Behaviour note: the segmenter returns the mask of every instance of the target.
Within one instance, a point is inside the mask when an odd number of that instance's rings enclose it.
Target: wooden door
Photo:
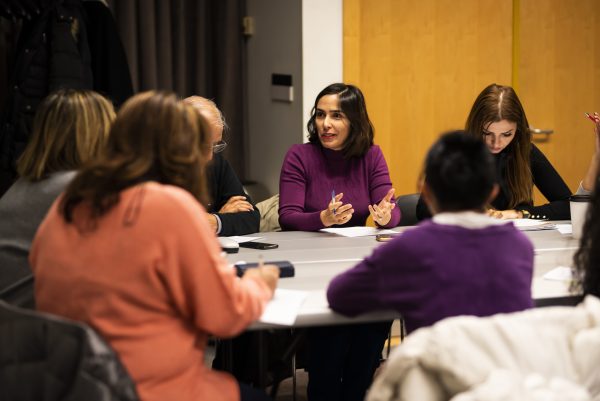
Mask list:
[[[369,112],[376,129],[376,143],[382,146],[398,194],[414,192],[425,152],[441,131],[462,127],[474,99],[481,89],[493,82],[514,86],[524,105],[531,125],[537,128],[555,130],[548,142],[537,143],[574,192],[586,169],[594,148],[592,123],[584,118],[583,112],[600,111],[600,0],[377,0],[344,0],[344,79],[358,85],[365,93]],[[535,198],[537,204],[545,201],[538,193]]]
[[[426,151],[442,131],[463,128],[468,113],[477,94],[490,83],[510,84],[512,77],[512,0],[344,0],[344,81],[358,85],[364,92],[369,113],[375,127],[375,142],[382,147],[397,194],[414,193]]]
[[[515,2],[518,6],[519,19],[518,52],[518,74],[515,84],[532,127],[555,130],[548,142],[536,142],[572,190],[576,190],[587,168],[594,149],[593,123],[584,117],[584,112],[600,111],[600,1],[596,0],[520,0]],[[537,192],[536,203],[545,201]]]

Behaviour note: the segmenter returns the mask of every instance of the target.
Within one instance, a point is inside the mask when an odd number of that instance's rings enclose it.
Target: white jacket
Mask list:
[[[484,318],[462,316],[443,320],[430,327],[416,330],[393,352],[367,395],[367,401],[436,401],[447,400],[460,401],[509,400],[580,401],[589,400],[600,401],[600,299],[588,295],[579,306],[539,308],[511,314],[501,314]]]

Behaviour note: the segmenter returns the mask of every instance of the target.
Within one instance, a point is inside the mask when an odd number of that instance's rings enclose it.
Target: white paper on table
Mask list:
[[[559,266],[542,275],[545,280],[562,281],[570,281],[572,278],[572,268],[563,266]]]
[[[556,229],[562,234],[572,234],[572,224],[556,224]]]
[[[512,221],[515,226],[520,230],[524,231],[541,230],[550,229],[554,229],[555,227],[554,223],[547,221],[543,220],[529,219],[514,219],[510,221]]]
[[[373,227],[360,226],[358,227],[326,228],[320,230],[320,231],[334,234],[346,237],[374,236],[380,234],[400,234],[397,232],[392,230],[386,229],[380,229]]]
[[[268,303],[259,321],[265,323],[290,326],[294,324],[301,307],[303,303],[308,295],[308,293],[304,291],[281,289],[276,289],[273,297]]]
[[[229,236],[231,237],[226,237],[238,242],[236,243],[241,243],[255,241],[265,238],[263,237],[256,237],[236,236]]]

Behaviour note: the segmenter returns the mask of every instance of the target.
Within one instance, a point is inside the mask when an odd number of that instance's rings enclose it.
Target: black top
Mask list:
[[[571,192],[566,184],[543,153],[532,143],[531,150],[530,163],[533,180],[533,183],[550,203],[539,206],[534,206],[529,203],[521,203],[514,208],[517,210],[527,210],[534,216],[541,218],[547,218],[551,220],[570,220],[570,214],[569,199]],[[494,156],[496,163],[496,168],[500,189],[498,195],[491,204],[496,210],[504,210],[508,209],[508,199],[507,194],[509,191],[505,176],[507,163],[509,154],[501,152]],[[419,198],[417,205],[417,218],[421,220],[432,217],[423,199]]]
[[[220,236],[244,235],[258,232],[260,224],[260,214],[257,208],[249,212],[227,213],[218,213],[222,206],[233,196],[246,196],[247,201],[255,206],[250,197],[245,193],[242,185],[229,163],[223,158],[221,154],[215,154],[212,160],[208,166],[207,173],[211,197],[208,212],[219,215],[222,225]]]

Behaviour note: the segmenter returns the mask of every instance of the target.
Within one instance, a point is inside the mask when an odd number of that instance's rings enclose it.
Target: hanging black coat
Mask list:
[[[133,94],[130,74],[125,54],[109,9],[100,0],[37,0],[39,12],[23,22],[8,91],[7,102],[0,127],[0,195],[4,193],[15,177],[15,162],[28,142],[34,115],[38,105],[50,92],[60,88],[93,89],[108,97],[118,106]],[[6,0],[0,0],[1,9]]]

